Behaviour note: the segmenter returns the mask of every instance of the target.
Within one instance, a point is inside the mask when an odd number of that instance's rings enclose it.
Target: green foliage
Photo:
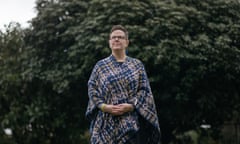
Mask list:
[[[31,143],[48,144],[52,143],[65,144],[86,143],[89,136],[86,132],[89,126],[84,116],[87,103],[87,81],[94,64],[102,58],[111,55],[108,46],[108,37],[111,26],[115,24],[122,24],[129,30],[130,44],[128,50],[128,55],[142,60],[146,68],[149,77],[156,102],[164,143],[168,143],[174,137],[173,132],[177,135],[193,129],[198,129],[203,122],[211,125],[211,135],[216,138],[224,121],[232,119],[239,120],[240,64],[240,45],[239,41],[240,21],[239,2],[232,0],[222,0],[212,1],[208,0],[198,1],[186,0],[166,1],[154,0],[150,1],[126,0],[119,1],[115,0],[57,0],[37,0],[36,4],[37,16],[31,21],[32,27],[22,30],[19,25],[10,25],[5,33],[0,32],[0,93],[1,129],[10,128],[14,131],[11,138],[12,143],[26,144]],[[0,138],[5,140],[6,136]]]

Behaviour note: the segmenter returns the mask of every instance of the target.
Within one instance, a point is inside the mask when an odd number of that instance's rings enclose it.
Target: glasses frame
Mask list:
[[[111,35],[110,40],[117,40],[115,39],[122,40],[126,40],[126,36],[112,36]]]

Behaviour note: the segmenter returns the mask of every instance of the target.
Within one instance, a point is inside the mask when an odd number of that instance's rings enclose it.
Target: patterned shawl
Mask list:
[[[93,69],[92,73],[88,82],[88,89],[89,101],[86,113],[86,117],[91,121],[90,129],[91,139],[91,144],[123,144],[130,140],[133,136],[139,129],[139,125],[138,116],[143,117],[146,122],[151,126],[149,127],[150,131],[146,137],[148,137],[148,143],[153,144],[160,144],[160,131],[157,114],[153,97],[146,73],[143,64],[138,60],[133,58],[127,57],[125,62],[121,63],[117,62],[114,56],[112,55],[98,62]],[[111,104],[130,103],[135,106],[135,110],[120,116],[114,116],[108,113],[104,113],[98,108],[102,103]]]

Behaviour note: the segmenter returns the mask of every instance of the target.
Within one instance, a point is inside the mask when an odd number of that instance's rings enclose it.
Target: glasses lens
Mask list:
[[[113,40],[117,39],[121,40],[126,38],[123,36],[112,36],[111,39],[115,39]]]

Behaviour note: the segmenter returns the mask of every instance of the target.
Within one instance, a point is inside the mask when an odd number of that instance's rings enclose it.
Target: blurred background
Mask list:
[[[128,55],[140,59],[145,65],[156,103],[162,135],[162,144],[240,144],[240,138],[240,44],[240,0],[203,0],[199,1],[187,0],[61,0],[35,0],[33,6],[34,12],[27,24],[23,26],[18,20],[7,23],[0,31],[0,125],[0,144],[89,144],[89,135],[88,131],[89,123],[85,117],[85,113],[88,100],[87,89],[87,82],[94,64],[99,60],[110,55],[110,50],[108,46],[108,35],[113,24],[123,24],[129,31],[130,44],[128,50]],[[15,9],[9,9],[6,15]]]

